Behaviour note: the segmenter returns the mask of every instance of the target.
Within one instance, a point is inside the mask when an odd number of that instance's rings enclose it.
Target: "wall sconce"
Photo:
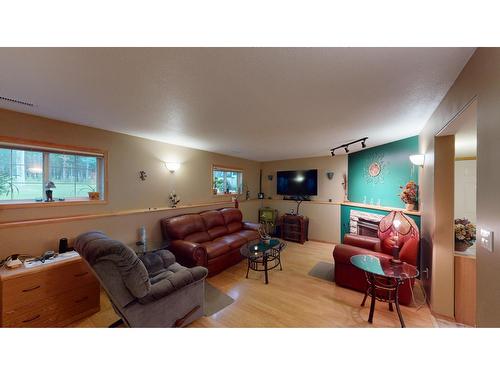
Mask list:
[[[173,173],[179,169],[180,167],[180,163],[176,162],[165,162],[165,165],[168,170],[172,173]]]
[[[412,164],[422,167],[424,166],[425,156],[424,154],[413,154],[415,155],[410,155],[409,158]]]
[[[332,180],[334,176],[334,172],[327,172],[326,174],[328,179],[331,180]]]
[[[268,175],[267,177],[269,181],[272,181],[273,179],[273,175]]]

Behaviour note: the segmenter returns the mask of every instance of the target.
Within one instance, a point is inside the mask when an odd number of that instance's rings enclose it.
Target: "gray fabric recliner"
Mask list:
[[[87,262],[91,267],[108,295],[115,310],[128,327],[172,327],[185,326],[203,315],[204,309],[204,281],[208,273],[206,268],[197,266],[192,268],[187,268],[175,262],[175,256],[168,250],[161,250],[143,255],[139,258],[132,249],[118,241],[111,239],[101,232],[89,232],[79,235],[75,242],[75,249]]]

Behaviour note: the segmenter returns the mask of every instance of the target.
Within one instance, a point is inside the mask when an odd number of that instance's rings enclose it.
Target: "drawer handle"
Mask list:
[[[74,301],[76,303],[80,303],[88,299],[88,296],[86,296],[84,297]]]
[[[38,285],[30,288],[24,289],[23,288],[22,292],[27,292],[35,290],[41,287],[39,286],[41,285]]]
[[[87,270],[86,272],[78,273],[79,274],[74,274],[74,277],[79,277],[84,276],[89,273],[87,272]]]
[[[38,314],[33,317],[29,319],[23,320],[22,323],[25,323],[33,321],[39,318],[40,318],[40,314]]]

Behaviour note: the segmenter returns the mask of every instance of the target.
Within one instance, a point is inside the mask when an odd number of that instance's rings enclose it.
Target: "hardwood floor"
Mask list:
[[[283,272],[277,269],[270,271],[269,284],[264,285],[264,274],[250,271],[249,278],[245,279],[247,263],[244,261],[207,280],[210,284],[232,297],[235,301],[229,306],[209,317],[204,317],[192,323],[190,327],[399,327],[399,321],[396,312],[389,312],[387,304],[377,302],[373,325],[368,323],[369,303],[364,307],[359,307],[363,296],[361,293],[338,287],[335,283],[309,276],[308,272],[320,261],[331,262],[333,245],[310,241],[302,245],[290,242],[282,254]],[[420,308],[402,306],[402,311],[407,327],[437,327],[436,322],[427,305]],[[106,297],[102,292],[101,301],[101,311],[88,318],[76,323],[73,327],[106,327],[118,319]]]

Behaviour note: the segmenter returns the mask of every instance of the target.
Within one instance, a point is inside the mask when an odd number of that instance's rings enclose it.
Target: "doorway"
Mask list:
[[[477,168],[477,102],[474,98],[436,137],[436,161],[435,180],[436,202],[436,224],[440,229],[437,234],[440,238],[439,259],[440,272],[446,280],[446,287],[440,290],[453,304],[455,322],[470,326],[476,326],[476,265],[475,244]]]

